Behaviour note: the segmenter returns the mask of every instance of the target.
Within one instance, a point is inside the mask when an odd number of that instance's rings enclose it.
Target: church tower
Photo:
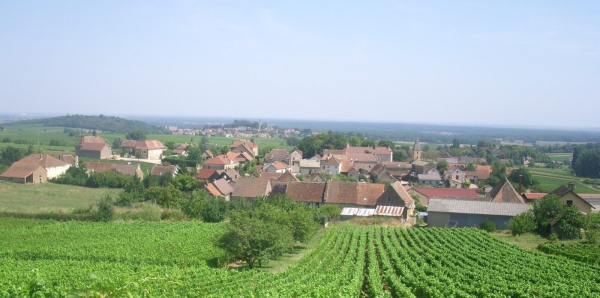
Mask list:
[[[421,160],[422,156],[422,151],[420,146],[419,139],[417,138],[413,147],[413,155],[412,157],[414,161],[416,161]]]

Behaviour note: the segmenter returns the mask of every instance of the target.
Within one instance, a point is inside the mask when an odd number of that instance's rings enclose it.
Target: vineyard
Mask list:
[[[221,226],[197,223],[117,223],[101,224],[72,222],[57,224],[52,223],[39,225],[25,222],[21,225],[16,221],[6,224],[1,220],[0,244],[0,297],[28,297],[37,292],[40,296],[71,297],[122,297],[130,293],[135,297],[413,297],[562,297],[575,295],[579,297],[600,297],[600,266],[585,263],[523,249],[506,243],[480,230],[470,229],[411,229],[376,227],[342,226],[330,227],[318,247],[283,272],[274,274],[253,270],[242,271],[210,268],[210,260],[222,257],[222,252],[212,246],[212,239]]]
[[[540,244],[538,247],[539,250],[549,254],[560,255],[572,259],[592,264],[600,265],[600,247],[590,244]]]

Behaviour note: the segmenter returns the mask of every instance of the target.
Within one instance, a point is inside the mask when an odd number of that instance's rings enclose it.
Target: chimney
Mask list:
[[[574,191],[574,184],[573,182],[569,182],[568,184],[568,188],[570,191]]]
[[[523,182],[523,176],[521,175],[519,175],[519,194],[523,194],[522,188]]]

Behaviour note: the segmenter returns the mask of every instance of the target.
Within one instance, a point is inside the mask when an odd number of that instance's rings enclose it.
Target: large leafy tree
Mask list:
[[[575,206],[567,206],[557,195],[550,195],[534,203],[533,211],[540,234],[547,235],[552,231],[553,226],[557,227],[559,232],[566,238],[577,238],[580,234],[580,230],[586,228],[586,222],[584,217]]]
[[[131,131],[125,135],[125,138],[129,140],[133,140],[142,141],[146,140],[146,134],[144,131],[137,129],[139,130],[135,130]]]
[[[519,183],[519,176],[522,176],[523,186],[523,187],[528,188],[534,188],[538,186],[539,186],[539,181],[534,178],[531,174],[528,169],[524,167],[520,167],[519,169],[512,171],[508,177],[509,180],[514,183]]]

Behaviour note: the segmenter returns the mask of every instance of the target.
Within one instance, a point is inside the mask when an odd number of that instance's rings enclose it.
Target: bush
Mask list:
[[[492,232],[496,231],[496,224],[492,221],[488,219],[485,219],[481,225],[481,229],[482,229],[488,232]]]
[[[550,241],[555,242],[559,240],[559,237],[557,233],[551,233],[548,238]]]
[[[108,195],[98,203],[97,209],[92,212],[92,219],[95,221],[101,221],[106,222],[111,221],[114,215],[114,209],[113,202],[112,198]]]
[[[145,221],[160,221],[162,212],[160,207],[150,203],[144,203],[146,204],[142,204],[142,210],[138,212],[140,220]]]
[[[508,224],[508,228],[511,230],[511,234],[514,236],[522,235],[526,233],[533,232],[536,228],[536,223],[534,215],[530,212],[526,212],[518,215],[512,218],[511,219]]]

